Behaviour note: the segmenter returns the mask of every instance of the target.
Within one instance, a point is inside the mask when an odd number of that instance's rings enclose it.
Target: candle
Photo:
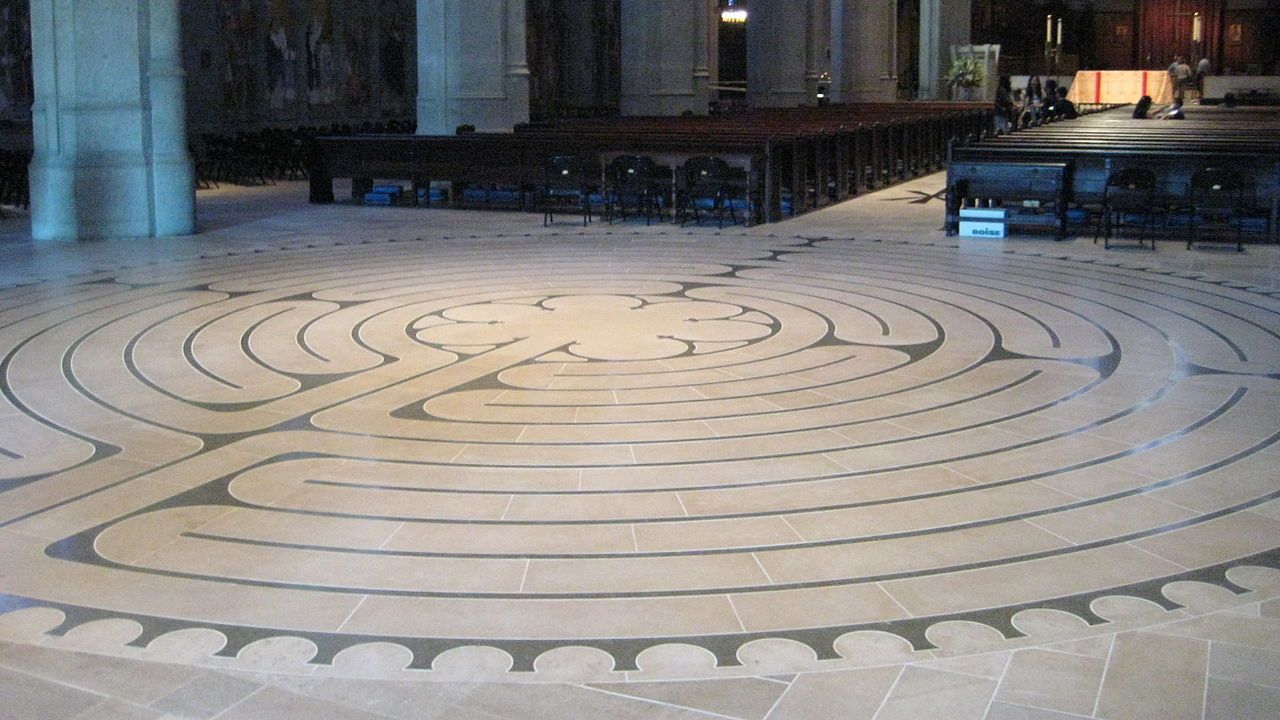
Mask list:
[[[1051,14],[1046,16],[1046,32],[1045,41],[1046,45],[1052,44],[1052,25],[1053,17]]]
[[[1063,19],[1059,17],[1057,28],[1057,45],[1060,46],[1062,45],[1063,35]]]
[[[1193,42],[1200,42],[1202,37],[1202,18],[1198,12],[1193,15],[1192,38]]]

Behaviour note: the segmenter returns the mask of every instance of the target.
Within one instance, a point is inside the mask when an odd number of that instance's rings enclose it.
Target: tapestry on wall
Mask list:
[[[199,64],[200,73],[189,73],[191,115],[199,123],[311,122],[399,116],[412,112],[415,15],[413,0],[378,0],[374,2],[348,3],[331,0],[193,0],[184,7],[184,33],[192,47],[187,61]],[[209,10],[216,11],[216,35],[206,31]]]
[[[30,109],[34,96],[32,77],[32,63],[29,0],[0,0],[0,119],[25,121],[30,119]]]

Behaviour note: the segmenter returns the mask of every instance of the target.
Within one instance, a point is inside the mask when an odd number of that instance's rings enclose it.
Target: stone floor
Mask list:
[[[202,234],[191,239],[32,245],[20,215],[0,224],[0,718],[829,718],[1155,719],[1280,718],[1280,452],[1280,245],[1186,250],[1172,237],[1155,252],[1033,237],[968,241],[943,236],[938,175],[780,224],[747,229],[560,223],[546,229],[535,215],[306,205],[301,184],[200,192]]]

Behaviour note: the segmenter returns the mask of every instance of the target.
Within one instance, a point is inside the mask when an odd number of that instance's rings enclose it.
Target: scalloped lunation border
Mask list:
[[[64,613],[64,621],[46,634],[61,637],[80,625],[108,619],[132,620],[142,626],[142,632],[127,645],[142,648],[164,635],[181,630],[208,629],[222,633],[228,641],[215,655],[234,659],[247,646],[273,637],[297,637],[313,643],[318,650],[307,664],[329,666],[342,650],[371,643],[391,643],[405,647],[414,656],[408,670],[430,670],[440,654],[462,647],[491,647],[507,653],[514,660],[509,672],[534,674],[536,660],[546,652],[564,647],[589,647],[609,654],[614,659],[614,672],[638,671],[637,657],[646,650],[660,645],[679,644],[700,647],[715,656],[718,668],[742,666],[738,653],[746,644],[765,639],[791,640],[809,647],[819,661],[842,659],[834,645],[841,636],[860,631],[876,631],[894,635],[908,642],[915,651],[938,649],[927,637],[928,630],[936,624],[958,621],[976,622],[997,630],[1006,640],[1027,637],[1012,624],[1015,615],[1027,610],[1043,609],[1067,612],[1093,627],[1109,622],[1091,609],[1093,602],[1103,597],[1126,596],[1147,600],[1170,612],[1185,606],[1163,595],[1163,588],[1172,582],[1193,581],[1219,587],[1239,596],[1250,591],[1227,578],[1229,569],[1244,566],[1259,566],[1280,570],[1280,546],[1254,555],[1161,578],[1068,596],[981,610],[884,622],[787,631],[694,636],[581,640],[519,640],[409,637],[357,635],[235,626],[117,612],[0,594],[0,613],[35,607],[53,608]]]

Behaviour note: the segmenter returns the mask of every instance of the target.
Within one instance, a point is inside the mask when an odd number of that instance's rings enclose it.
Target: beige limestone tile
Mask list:
[[[354,708],[394,720],[433,720],[452,717],[449,707],[473,688],[473,683],[409,681],[372,681],[365,679],[356,680],[333,677],[304,677],[265,674],[253,678],[287,691],[317,699]]]
[[[809,541],[852,537],[944,527],[982,520],[1006,517],[1049,508],[1073,501],[1073,497],[1032,482],[989,488],[976,488],[967,492],[890,504],[811,513],[787,515],[787,522]]]
[[[137,567],[215,578],[254,580],[306,587],[433,592],[519,592],[526,563],[520,559],[490,559],[455,557],[420,557],[364,554],[227,543],[180,536],[131,563]],[[103,555],[109,560],[124,562],[127,558],[115,556],[111,548],[103,547]]]
[[[1162,588],[1162,593],[1171,600],[1183,606],[1187,612],[1193,615],[1200,615],[1212,612],[1225,611],[1257,615],[1255,604],[1251,612],[1247,603],[1242,608],[1242,599],[1229,589],[1209,583],[1186,581],[1169,583]]]
[[[991,525],[848,544],[780,550],[762,551],[756,554],[762,565],[776,583],[806,582],[924,571],[989,560],[1007,558],[1061,548],[1067,543],[1061,539],[1020,520]]]
[[[744,720],[763,720],[786,689],[788,685],[754,678],[728,678],[719,680],[671,682],[639,682],[592,684],[591,687],[619,695],[649,700],[667,705],[707,712]]]
[[[1097,705],[1097,717],[1109,719],[1160,720],[1199,719],[1201,715],[1205,690],[1208,642],[1137,632],[1118,635],[1107,665]]]
[[[161,712],[114,699],[108,699],[75,716],[74,720],[151,720],[161,717]]]
[[[1259,604],[1259,610],[1258,614],[1263,617],[1280,619],[1280,599],[1265,601]]]
[[[406,490],[354,485],[346,486],[308,484],[294,484],[288,479],[257,477],[251,480],[238,477],[230,485],[231,495],[248,504],[281,509],[325,513],[337,510],[347,514],[373,518],[437,520],[499,520],[509,504],[510,496],[446,491],[425,493]]]
[[[685,507],[676,493],[672,492],[587,495],[515,495],[504,509],[503,519],[512,522],[545,521],[570,521],[593,520],[597,521],[654,519],[659,520],[680,519],[686,517]]]
[[[781,698],[773,712],[769,716],[769,720],[805,720],[822,717],[843,718],[850,720],[871,720],[901,672],[897,666],[862,670],[803,674],[796,677],[791,686]]]
[[[717,520],[656,523],[641,523],[634,526],[637,547],[640,552],[662,552],[707,549],[749,547],[793,544],[803,539],[781,517],[748,517]]]
[[[985,714],[996,687],[996,682],[988,679],[933,670],[906,665],[879,712],[875,716],[876,720],[916,720],[922,717],[939,717],[980,720]]]
[[[1196,514],[1184,508],[1157,500],[1145,495],[1134,495],[1107,502],[1090,505],[1077,509],[1037,516],[1027,521],[1075,543],[1086,543],[1109,538],[1122,536],[1172,524],[1195,517]]]
[[[629,465],[635,462],[630,445],[598,445],[546,446],[503,444],[469,444],[452,460],[456,463],[520,467],[600,465]]]
[[[1153,497],[1204,513],[1254,500],[1264,495],[1280,490],[1280,479],[1271,471],[1275,465],[1275,458],[1264,453],[1256,453],[1228,465],[1197,476],[1194,481],[1178,483],[1152,492]]]
[[[528,424],[518,436],[518,441],[526,444],[613,443],[635,443],[639,446],[665,446],[670,443],[711,440],[718,436],[700,420],[655,423],[641,422],[637,423],[545,425],[541,424]],[[637,459],[644,462],[638,453]]]
[[[1080,715],[1092,715],[1106,664],[1100,659],[1034,649],[1016,651],[995,697],[999,701]]]
[[[995,701],[991,705],[986,716],[985,720],[1078,720],[1081,716]]]
[[[907,613],[876,584],[801,588],[731,594],[734,607],[744,626],[750,631],[778,630],[825,626],[836,626],[878,622],[906,617]]]
[[[1252,511],[1260,515],[1276,520],[1280,520],[1280,499],[1276,499],[1254,507]]]
[[[1116,460],[1113,464],[1117,468],[1153,477],[1168,477],[1203,468],[1248,450],[1256,441],[1246,437],[1221,434],[1207,429],[1199,429],[1188,434],[1176,437],[1166,444]]]
[[[1047,441],[997,454],[959,460],[948,458],[938,458],[948,467],[979,482],[990,482],[1037,473],[1057,470],[1078,464],[1092,462],[1130,450],[1132,445],[1084,433]],[[1012,445],[1022,442],[1022,438],[1016,438],[1007,444]]]
[[[848,440],[829,430],[814,430],[741,438],[724,438],[691,442],[678,442],[655,444],[640,444],[633,446],[637,464],[673,464],[690,462],[727,461],[750,458],[827,452],[841,449],[849,444]]]
[[[1214,678],[1209,678],[1205,703],[1204,720],[1265,720],[1271,718],[1280,717],[1280,689]]]
[[[1075,655],[1080,655],[1093,658],[1104,659],[1109,655],[1113,639],[1110,634],[1101,636],[1050,644],[1043,647],[1044,650]]]
[[[229,708],[216,717],[220,720],[260,720],[267,717],[276,720],[310,720],[321,717],[334,720],[378,720],[378,716],[341,705],[299,695],[274,688],[268,687],[260,689]]]
[[[547,554],[584,553],[615,554],[635,552],[635,544],[630,525],[616,523],[580,525],[532,525],[513,523],[482,524],[414,522],[404,524],[385,545],[383,549],[395,551],[473,554],[507,554],[521,556],[535,556]]]
[[[1014,604],[1096,590],[1181,572],[1183,567],[1158,559],[1143,551],[1128,546],[1107,546],[1041,559],[926,577],[886,581],[880,584],[913,615],[929,615]]]
[[[1223,562],[1273,548],[1280,537],[1280,521],[1249,512],[1240,512],[1132,542],[1138,547],[1186,567],[1199,567]]]
[[[661,597],[528,600],[486,600],[470,598],[412,598],[388,596],[371,596],[352,613],[342,630],[353,634],[425,636],[429,637],[563,639],[614,637],[662,637],[740,632],[742,627],[726,595]]]
[[[757,484],[784,480],[831,476],[847,473],[847,468],[821,454],[812,454],[773,458],[679,465],[588,467],[582,468],[582,488],[589,490],[605,490],[685,487],[708,488],[732,484]]]
[[[57,650],[32,645],[18,644],[0,648],[0,665],[17,672],[138,705],[147,705],[200,674],[198,670],[186,667],[143,662],[128,659]]]
[[[695,490],[681,492],[680,496],[692,516],[732,513],[757,512],[763,513],[799,512],[861,502],[882,501],[961,488],[972,488],[975,482],[943,467],[931,466],[848,478],[846,469],[819,456],[816,476],[837,475],[828,479],[755,485],[751,487]],[[804,471],[804,466],[796,468],[780,468],[784,472],[791,470]],[[788,523],[795,514],[788,514]]]
[[[929,625],[926,631],[926,638],[937,647],[932,652],[933,656],[947,657],[989,653],[1008,647],[1008,642],[1001,632],[994,627],[977,621],[961,620],[946,620]]]
[[[1209,651],[1209,676],[1213,678],[1265,686],[1280,689],[1280,652],[1241,646],[1225,643],[1211,643]]]
[[[6,669],[0,669],[0,708],[4,708],[7,720],[49,720],[53,718],[71,718],[101,702],[104,696]]]
[[[620,720],[636,720],[651,718],[662,720],[704,720],[708,715],[703,712],[620,695],[586,687],[562,685],[516,685],[496,683],[486,683],[475,688],[457,702],[456,707],[481,714],[476,717],[496,717],[505,720],[556,720],[569,717],[604,717]]]
[[[218,516],[199,526],[199,533],[221,537],[247,539],[256,541],[346,548],[375,549],[386,546],[388,542],[402,527],[402,523],[395,521],[360,519],[279,513],[255,508],[219,508]]]
[[[27,484],[5,492],[5,502],[0,510],[0,521],[10,521],[51,507],[84,494],[93,492],[111,483],[137,476],[149,470],[152,465],[113,457],[108,458],[45,478],[38,482]]]
[[[720,591],[726,589],[770,585],[769,579],[750,554],[736,553],[698,556],[672,556],[558,560],[534,559],[529,564],[519,591],[527,593],[571,594],[576,593],[615,593],[696,590]]]
[[[61,625],[65,617],[63,612],[52,608],[35,606],[8,611],[0,615],[0,640],[6,643],[20,643],[39,644],[44,638],[47,632]]]
[[[1037,478],[1036,482],[1084,499],[1090,499],[1102,496],[1126,492],[1146,487],[1155,483],[1157,479],[1149,476],[1118,469],[1112,463],[1101,463],[1063,472],[1056,472]],[[1159,496],[1157,491],[1153,496]]]
[[[1009,652],[989,652],[991,653],[974,654],[917,663],[919,666],[935,670],[965,674],[988,678],[998,681],[1004,674],[1013,654]]]

